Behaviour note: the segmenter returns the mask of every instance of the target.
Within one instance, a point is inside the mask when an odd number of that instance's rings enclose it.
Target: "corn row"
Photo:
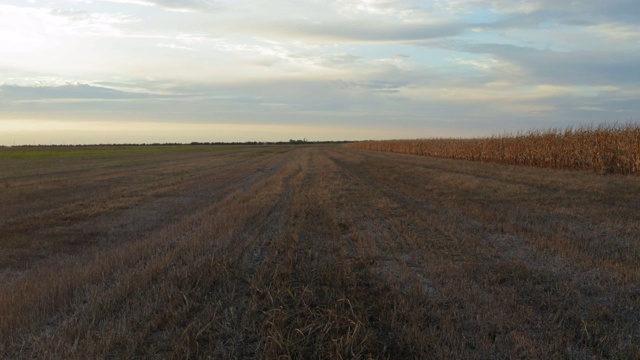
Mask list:
[[[475,161],[493,162],[549,168],[594,171],[601,173],[640,174],[640,124],[627,124],[625,125],[606,125],[538,131],[481,138],[463,139],[448,139],[444,138],[432,139],[369,141],[348,144],[351,148],[392,152]]]

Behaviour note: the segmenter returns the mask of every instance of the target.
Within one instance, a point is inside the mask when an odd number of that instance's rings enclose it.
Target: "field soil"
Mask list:
[[[180,148],[67,150],[50,156],[28,155],[13,149],[0,149],[0,359],[204,358],[329,359],[517,358],[538,359],[569,358],[640,358],[640,177],[611,175],[482,163],[351,149],[334,145],[293,146],[197,146]]]

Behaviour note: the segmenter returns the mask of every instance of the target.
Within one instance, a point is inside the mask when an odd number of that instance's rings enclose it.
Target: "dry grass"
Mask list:
[[[372,141],[349,144],[352,148],[383,151],[485,162],[493,162],[549,168],[593,171],[603,173],[640,174],[640,125],[627,124],[623,126],[609,126],[603,125],[595,127],[568,128],[564,130],[554,129],[546,131],[535,131],[523,134],[496,136],[487,138],[465,139],[394,140],[384,141]]]
[[[640,270],[640,184],[635,176],[608,177],[595,174],[466,162],[347,149],[333,146],[252,149],[236,153],[199,152],[161,155],[132,165],[103,167],[96,163],[80,170],[75,162],[52,170],[33,165],[22,175],[4,177],[12,186],[0,192],[3,216],[0,225],[0,357],[18,359],[195,358],[317,359],[506,358],[638,358],[640,354]],[[2,164],[18,168],[19,158]]]

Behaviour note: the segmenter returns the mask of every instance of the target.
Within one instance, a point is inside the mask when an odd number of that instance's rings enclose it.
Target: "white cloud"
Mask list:
[[[455,58],[450,60],[458,64],[464,65],[468,65],[478,69],[487,71],[492,69],[496,62],[496,61],[492,59],[481,61],[483,60],[472,60],[461,58]]]
[[[190,47],[173,43],[159,43],[155,45],[158,47],[162,47],[177,50],[182,50],[193,51],[194,49]]]
[[[585,30],[585,37],[589,38],[593,42],[594,37],[599,37],[610,46],[628,47],[632,45],[636,45],[640,44],[640,28],[636,25],[609,23],[603,23],[588,27]]]

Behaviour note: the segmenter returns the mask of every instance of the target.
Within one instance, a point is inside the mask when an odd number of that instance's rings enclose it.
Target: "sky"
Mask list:
[[[448,137],[469,137],[581,125],[638,122],[640,107],[640,2],[636,0],[592,0],[570,1],[544,0],[300,0],[296,1],[264,0],[0,0],[0,145],[238,141],[347,140]]]

